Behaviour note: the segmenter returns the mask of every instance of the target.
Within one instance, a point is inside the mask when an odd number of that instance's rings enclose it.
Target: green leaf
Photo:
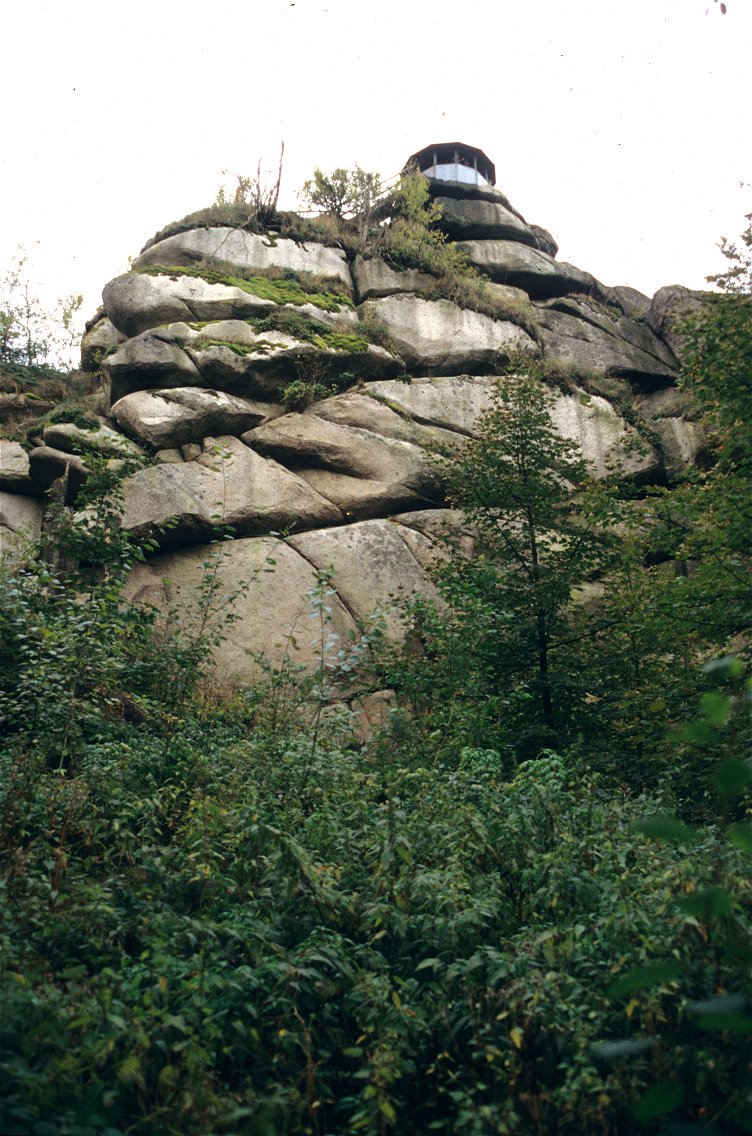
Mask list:
[[[657,1118],[668,1115],[677,1109],[684,1099],[684,1088],[678,1084],[662,1083],[654,1086],[645,1094],[634,1109],[634,1114],[637,1119],[643,1122],[647,1122]]]
[[[703,922],[723,916],[731,915],[734,909],[735,903],[734,897],[728,892],[717,886],[713,886],[677,900],[681,910]]]
[[[722,762],[717,771],[714,778],[714,784],[718,793],[724,796],[735,796],[741,793],[752,781],[752,765],[747,761],[742,761],[733,757]]]
[[[677,728],[674,735],[680,740],[700,745],[709,745],[716,744],[719,740],[719,736],[714,726],[708,721],[701,719],[686,724]]]
[[[727,831],[727,837],[732,844],[746,852],[752,852],[752,824],[748,821],[743,821],[731,825]]]
[[[619,976],[611,985],[608,990],[608,995],[613,998],[620,998],[628,995],[637,990],[661,985],[674,980],[681,974],[682,968],[681,964],[675,960],[664,960],[633,969]]]
[[[728,722],[731,712],[731,699],[726,695],[717,691],[704,693],[700,701],[700,710],[704,717],[715,727],[722,727]]]
[[[632,824],[631,830],[653,838],[675,843],[690,843],[698,839],[699,834],[692,828],[676,818],[666,814],[653,814],[642,818]]]

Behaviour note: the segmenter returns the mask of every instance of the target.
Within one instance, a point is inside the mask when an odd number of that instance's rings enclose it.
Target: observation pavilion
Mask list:
[[[413,154],[406,163],[406,167],[415,164],[424,175],[431,179],[483,186],[484,185],[495,186],[496,177],[494,165],[482,150],[460,142],[453,142],[430,145]]]

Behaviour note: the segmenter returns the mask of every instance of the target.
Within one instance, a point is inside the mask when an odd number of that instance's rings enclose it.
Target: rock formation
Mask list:
[[[520,353],[543,357],[561,383],[552,414],[557,430],[578,443],[598,477],[616,470],[640,483],[663,483],[694,461],[703,441],[686,399],[675,389],[677,343],[670,311],[685,293],[663,288],[654,302],[629,287],[606,287],[587,272],[557,260],[555,239],[523,218],[494,187],[432,182],[447,233],[490,281],[486,289],[500,304],[496,317],[433,296],[435,277],[322,245],[224,227],[198,227],[150,243],[127,272],[104,287],[103,309],[83,339],[82,367],[103,372],[107,401],[97,425],[83,431],[86,443],[113,460],[139,453],[150,460],[124,483],[123,523],[132,533],[157,539],[160,550],[132,572],[127,595],[191,620],[211,540],[229,524],[235,539],[221,546],[220,606],[239,615],[219,650],[217,677],[226,686],[251,682],[259,670],[254,654],[306,663],[316,659],[309,593],[320,571],[334,570],[330,629],[344,638],[372,613],[413,592],[432,593],[429,570],[438,533],[458,520],[446,505],[432,455],[471,438],[492,400],[495,377]],[[44,444],[28,454],[15,443],[0,443],[0,521],[8,532],[39,531],[44,490],[66,467],[78,485],[86,470],[76,452],[83,428],[59,424],[45,429]],[[400,633],[397,618],[387,613],[388,635]]]

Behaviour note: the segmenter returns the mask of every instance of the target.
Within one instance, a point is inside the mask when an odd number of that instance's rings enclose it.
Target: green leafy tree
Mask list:
[[[541,382],[536,364],[522,363],[514,373],[499,380],[495,404],[484,420],[480,436],[444,465],[450,501],[462,511],[473,537],[473,555],[455,549],[438,571],[437,581],[451,614],[434,620],[422,609],[420,632],[429,664],[421,680],[424,697],[429,690],[433,714],[439,697],[445,707],[463,703],[460,730],[475,718],[475,730],[484,719],[489,729],[484,739],[474,733],[468,743],[511,741],[522,756],[563,743],[571,723],[573,702],[580,698],[566,662],[581,634],[587,634],[579,604],[573,602],[574,589],[604,562],[608,545],[598,527],[608,512],[607,499],[591,487],[588,469],[575,444],[558,434],[551,417],[553,392]]]
[[[582,746],[590,761],[601,764],[606,754],[632,786],[669,785],[698,811],[710,802],[696,787],[708,784],[713,754],[696,753],[690,761],[675,761],[675,747],[667,733],[669,725],[687,717],[699,692],[698,662],[727,652],[746,656],[752,595],[750,569],[752,558],[752,235],[748,227],[739,244],[722,243],[731,265],[727,273],[713,278],[724,294],[708,296],[700,309],[682,322],[683,362],[680,384],[699,408],[706,437],[707,468],[692,468],[678,485],[653,489],[647,500],[623,510],[618,555],[604,582],[595,634],[582,644],[581,670],[590,674],[590,691],[598,706]]]
[[[708,469],[694,470],[680,489],[662,494],[656,509],[662,526],[659,535],[676,557],[690,563],[689,590],[696,615],[703,621],[708,637],[721,647],[750,624],[750,566],[752,562],[752,226],[746,229],[739,245],[724,241],[721,247],[731,264],[726,273],[711,278],[722,290],[722,295],[709,295],[699,311],[685,320],[682,374],[680,384],[700,407],[711,459]]]
[[[300,196],[302,202],[307,209],[317,210],[333,216],[342,222],[351,221],[356,225],[362,241],[366,241],[374,222],[376,205],[383,196],[384,188],[379,174],[365,171],[356,165],[354,169],[337,168],[330,174],[323,173],[319,168],[315,169],[313,178],[306,181]]]

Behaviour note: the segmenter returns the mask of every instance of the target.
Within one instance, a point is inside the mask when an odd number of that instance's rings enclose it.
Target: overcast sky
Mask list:
[[[132,0],[117,5],[90,0],[9,0],[3,19],[0,246],[0,273],[18,245],[39,246],[35,269],[51,297],[83,290],[90,315],[106,281],[124,270],[157,228],[213,201],[224,173],[254,173],[259,157],[272,179],[282,139],[286,145],[281,206],[295,209],[297,191],[314,169],[356,165],[392,176],[411,153],[432,142],[461,140],[483,148],[496,165],[498,185],[528,220],[550,229],[561,245],[559,257],[593,273],[607,285],[629,284],[649,294],[665,283],[702,286],[705,275],[724,267],[716,242],[739,234],[752,204],[752,131],[750,127],[751,0],[728,0],[727,16],[710,0],[465,0],[456,4],[382,0],[370,5],[349,0]]]

